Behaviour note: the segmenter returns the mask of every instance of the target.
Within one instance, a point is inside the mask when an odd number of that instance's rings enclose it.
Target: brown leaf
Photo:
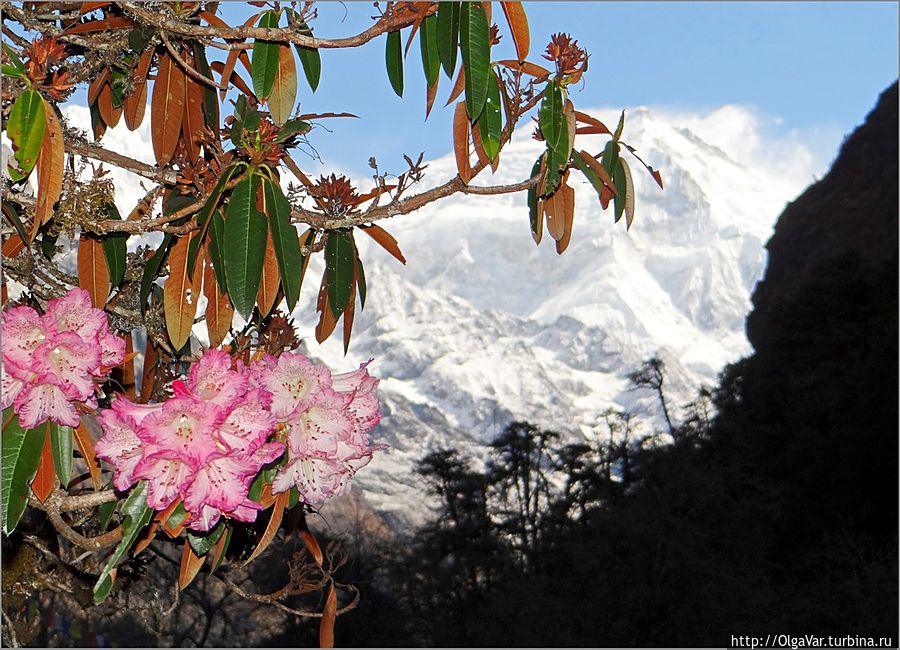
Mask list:
[[[207,261],[204,270],[203,291],[207,298],[207,303],[205,315],[210,347],[218,347],[227,335],[233,319],[234,310],[228,295],[223,293],[218,285],[212,265]]]
[[[74,438],[76,443],[81,451],[84,461],[87,466],[95,491],[100,491],[102,486],[101,477],[101,470],[96,459],[94,449],[94,441],[92,435],[83,422],[79,422],[79,424],[74,430]]]
[[[321,343],[329,337],[336,327],[336,323],[329,304],[327,293],[327,286],[324,273],[318,296],[316,309],[320,314],[320,318],[315,329],[315,334],[317,342]]]
[[[392,235],[376,224],[360,227],[363,232],[373,239],[383,248],[396,259],[405,265],[406,260],[402,253],[396,240]]]
[[[286,491],[277,495],[273,504],[272,513],[267,526],[259,543],[243,565],[244,567],[261,554],[274,538],[281,523],[285,506],[287,502],[290,492]]]
[[[354,317],[355,313],[356,293],[356,289],[358,281],[358,263],[355,268],[354,282],[351,286],[350,296],[343,312],[343,342],[345,355],[347,353],[351,336]]]
[[[271,231],[267,229],[267,237],[265,253],[263,261],[261,277],[257,297],[257,303],[261,315],[264,319],[272,309],[279,291],[280,283],[280,278],[277,261],[271,236]],[[258,194],[262,195],[262,191]]]
[[[109,68],[103,68],[102,72],[98,75],[96,79],[89,84],[87,96],[88,105],[94,104],[96,101],[102,87],[105,85],[109,78]]]
[[[501,5],[511,32],[519,61],[524,61],[528,56],[530,45],[530,39],[529,28],[527,19],[522,2],[516,1],[503,1]]]
[[[210,68],[218,73],[222,74],[222,83],[230,83],[233,85],[246,96],[253,99],[254,103],[258,101],[254,93],[246,83],[239,75],[236,71],[233,71],[226,77],[224,73],[224,67],[222,63],[218,61],[214,61],[210,63]]]
[[[129,27],[134,25],[133,21],[123,16],[111,16],[101,20],[96,20],[90,21],[76,25],[64,31],[59,35],[73,35]]]
[[[464,66],[460,66],[458,74],[455,82],[445,106],[449,106],[463,91],[465,87],[465,77]]]
[[[200,146],[198,142],[206,127],[203,109],[204,89],[199,82],[191,79],[185,78],[186,91],[185,95],[184,114],[182,127],[184,140],[189,160],[194,161],[200,156]]]
[[[185,589],[194,579],[205,561],[206,556],[198,556],[194,554],[187,539],[185,538],[179,573],[178,586],[180,590]]]
[[[42,504],[59,483],[54,466],[50,437],[50,423],[45,424],[45,439],[40,463],[31,485],[32,491]]]
[[[612,132],[599,120],[587,114],[576,110],[574,114],[577,121],[588,125],[597,130],[590,133],[604,134],[608,134],[612,135]]]
[[[79,238],[79,243],[77,249],[77,265],[79,286],[87,291],[90,295],[93,306],[103,310],[109,293],[110,279],[108,267],[100,239],[87,233],[82,232]]]
[[[537,64],[525,61],[507,60],[500,60],[498,63],[507,67],[513,70],[520,71],[524,74],[535,77],[539,82],[551,75],[551,71]]]
[[[306,548],[317,565],[321,566],[323,562],[323,554],[320,546],[311,531],[309,531],[304,521],[304,528],[299,532]]]
[[[221,535],[214,548],[212,556],[212,563],[210,573],[212,573],[219,564],[226,547],[229,537],[229,533],[227,528]]]
[[[594,172],[599,178],[608,194],[604,193],[601,197],[601,202],[605,201],[607,203],[601,206],[606,210],[606,206],[611,198],[617,194],[612,179],[607,171],[600,162],[599,162],[585,150],[581,150],[576,152],[582,159]]]
[[[472,141],[474,146],[474,150],[479,164],[483,169],[491,165],[491,162],[484,150],[483,143],[480,132],[480,128],[472,124],[471,129]]]
[[[634,220],[635,194],[632,175],[630,168],[624,159],[620,159],[626,183],[624,212],[626,219],[626,230],[629,230]]]
[[[188,273],[187,264],[188,249],[191,236],[185,235],[177,239],[169,254],[169,263],[170,273],[163,286],[165,320],[168,334],[173,346],[176,350],[181,348],[190,336],[196,312],[199,291],[193,291],[192,280]]]
[[[544,199],[544,211],[546,216],[547,230],[551,237],[558,242],[563,238],[565,231],[567,200],[566,193],[563,188],[566,187],[568,172],[566,172],[563,177],[556,191],[551,195]]]
[[[460,177],[464,184],[468,184],[472,177],[472,171],[469,161],[469,135],[470,125],[465,106],[465,102],[458,102],[455,111],[453,125],[453,133],[454,149],[458,172]]]
[[[567,142],[567,150],[570,156],[574,144],[576,133],[576,121],[574,104],[568,99],[566,99],[563,109],[563,115],[566,121],[568,141]]]
[[[132,553],[135,557],[148,547],[155,538],[157,532],[160,526],[161,517],[159,516],[163,513],[159,513],[154,519],[139,537],[133,548]]]
[[[65,160],[65,154],[62,130],[54,108],[48,101],[44,100],[46,123],[46,128],[42,145],[36,164],[38,175],[38,192],[31,237],[32,241],[39,226],[49,221],[53,215],[53,207],[61,195]]]
[[[103,0],[99,1],[86,1],[82,3],[79,13],[83,15],[90,12],[103,7],[107,6],[111,4],[111,0]]]
[[[2,249],[2,257],[7,258],[15,257],[20,251],[24,250],[27,246],[25,242],[17,233],[13,233],[7,240],[3,242]]]
[[[157,353],[150,337],[148,337],[145,349],[143,372],[142,373],[142,384],[139,402],[143,404],[147,403],[152,395],[156,380],[157,366]]]
[[[273,88],[268,100],[268,104],[271,116],[276,125],[283,125],[290,117],[295,105],[297,93],[297,73],[293,50],[289,45],[280,45],[278,49],[279,57],[279,63]]]
[[[127,128],[132,131],[136,130],[142,122],[145,113],[147,96],[147,77],[153,54],[153,48],[148,48],[140,57],[133,76],[133,91],[123,102],[125,123]]]
[[[154,153],[157,163],[162,166],[171,160],[178,143],[184,111],[185,95],[185,74],[166,52],[160,55],[159,66],[151,100],[151,134]]]
[[[114,371],[122,387],[123,391],[130,400],[136,401],[135,386],[135,370],[134,363],[135,353],[133,347],[133,335],[129,332],[124,335],[125,347],[125,357],[119,367]]]
[[[433,84],[427,88],[426,99],[426,121],[433,107],[439,85],[440,75],[438,76]]]
[[[574,219],[574,208],[575,196],[574,189],[568,185],[564,185],[559,188],[557,192],[561,194],[561,205],[563,225],[563,234],[561,238],[556,241],[556,252],[561,255],[565,251],[569,244],[572,232]]]
[[[334,648],[334,628],[337,612],[337,600],[336,591],[333,582],[329,586],[329,588],[320,624],[319,639],[321,648]]]
[[[116,126],[122,113],[121,106],[117,109],[112,106],[112,91],[109,80],[100,87],[97,99],[97,106],[100,113],[101,117],[106,125],[112,128]]]

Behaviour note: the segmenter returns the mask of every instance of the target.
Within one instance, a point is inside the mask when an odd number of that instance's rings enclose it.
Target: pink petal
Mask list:
[[[100,331],[107,323],[106,314],[101,310],[95,309],[92,305],[89,293],[84,289],[76,288],[59,298],[52,299],[48,303],[45,315],[42,318],[49,332],[74,332],[86,341],[95,339]]]
[[[5,409],[11,405],[16,397],[25,386],[24,382],[20,379],[7,372],[9,364],[4,363],[0,365],[0,404],[0,408]]]
[[[171,454],[198,466],[211,454],[220,452],[213,434],[224,416],[223,408],[208,402],[201,402],[188,397],[174,397],[167,400],[160,411],[148,416],[142,421],[139,436],[144,440]]]
[[[344,492],[346,488],[345,471],[341,464],[325,458],[315,457],[297,457],[276,474],[272,487],[272,493],[276,494],[287,490],[294,486],[298,488],[301,498],[307,503],[314,505],[323,503],[327,498]]]
[[[367,366],[375,359],[370,359],[366,362],[361,364],[358,370],[332,375],[332,388],[339,392],[350,393],[356,391],[365,386],[368,391],[372,381],[376,387],[379,380],[370,376],[367,370]],[[374,385],[370,388],[374,391]]]
[[[113,482],[114,487],[119,490],[125,490],[137,481],[132,475],[136,466],[142,457],[142,443],[136,434],[134,420],[126,416],[121,416],[113,409],[104,409],[98,418],[105,434],[95,443],[95,455],[115,467]]]
[[[121,396],[116,396],[112,402],[111,407],[118,415],[132,419],[136,425],[140,424],[146,416],[160,412],[163,407],[163,403],[147,404],[141,404],[135,403]]]
[[[239,506],[247,497],[249,486],[249,479],[258,472],[260,467],[247,458],[231,454],[226,456],[212,457],[197,470],[190,485],[184,494],[184,506],[188,511],[198,512],[204,504],[222,511],[229,511]]]
[[[35,310],[27,306],[17,306],[2,313],[2,339],[0,339],[0,349],[4,363],[12,362],[24,370],[31,367],[33,350],[48,337],[48,333],[41,323],[40,317]]]
[[[236,508],[227,514],[230,517],[237,520],[245,522],[253,522],[256,520],[257,512],[262,509],[261,505],[248,499]]]
[[[53,335],[37,346],[33,355],[33,369],[40,374],[45,381],[52,377],[54,383],[61,386],[70,399],[81,400],[87,399],[95,392],[91,371],[99,365],[100,351],[96,345],[87,344],[74,332],[62,332]]]
[[[272,396],[272,412],[280,421],[307,408],[317,397],[320,390],[331,387],[331,373],[326,366],[314,363],[300,353],[286,353],[280,356],[274,364],[269,360],[256,367],[254,374],[258,385],[266,389]]]
[[[25,387],[16,397],[14,401],[14,410],[19,416],[19,422],[23,428],[34,428],[40,423],[47,420],[51,420],[63,425],[77,427],[79,423],[80,418],[76,410],[64,393],[58,386],[46,382]]]
[[[276,426],[276,418],[267,410],[269,395],[260,389],[253,389],[247,395],[230,413],[223,424],[219,427],[218,434],[220,440],[231,449],[249,453],[264,443]]]
[[[348,400],[347,396],[329,389],[322,389],[317,401],[299,415],[289,432],[288,442],[292,452],[299,455],[318,454],[333,455],[337,453],[339,439],[348,437],[352,434],[354,427],[352,419],[345,409]]]
[[[190,529],[202,532],[206,532],[212,529],[218,521],[221,515],[220,511],[210,506],[203,506],[200,511],[190,517],[185,523]]]
[[[205,351],[201,359],[191,367],[187,385],[198,398],[223,405],[229,405],[246,393],[248,377],[232,369],[232,360],[230,356],[220,350],[214,348]]]
[[[101,350],[100,361],[100,366],[94,374],[99,376],[107,374],[100,369],[108,370],[121,364],[125,355],[125,340],[109,331],[108,327],[105,327],[100,330],[98,341]]]
[[[160,452],[154,452],[142,458],[134,469],[132,476],[136,479],[146,479],[148,482],[147,505],[154,510],[164,510],[172,504],[190,483],[193,477],[193,468],[179,459],[163,457]]]

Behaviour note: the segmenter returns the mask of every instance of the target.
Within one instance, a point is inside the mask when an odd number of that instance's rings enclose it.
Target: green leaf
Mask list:
[[[106,531],[118,504],[118,501],[112,501],[100,505],[98,509],[99,517],[100,532],[101,534]]]
[[[545,185],[542,194],[544,196],[550,195],[558,187],[561,180],[561,175],[560,170],[563,165],[566,164],[568,159],[561,156],[558,152],[548,147],[546,152],[547,160],[547,171]]]
[[[604,186],[601,180],[594,171],[582,158],[576,151],[573,151],[571,155],[571,160],[576,167],[588,180],[598,194],[598,198],[602,195]]]
[[[245,165],[243,162],[227,166],[224,170],[197,216],[199,230],[197,235],[191,238],[188,246],[187,267],[188,277],[192,277],[200,245],[202,244],[210,225],[209,217],[218,205],[225,186],[230,180],[240,165]]]
[[[218,284],[223,293],[227,293],[227,285],[224,270],[224,249],[225,233],[223,211],[220,209],[213,212],[211,219],[211,244],[208,249]]]
[[[295,135],[308,133],[312,128],[310,123],[297,119],[292,119],[284,123],[274,141],[281,144]]]
[[[419,37],[422,62],[427,86],[432,86],[437,80],[440,73],[441,66],[441,62],[438,50],[438,35],[437,18],[434,14],[425,18],[422,22],[419,29]]]
[[[461,5],[459,32],[460,36],[460,44],[465,72],[465,94],[466,106],[469,118],[473,123],[480,117],[487,97],[487,90],[490,73],[490,30],[481,2],[466,2]]]
[[[1,43],[2,49],[7,55],[10,61],[11,67],[24,74],[24,66],[15,49],[10,45],[6,43]]]
[[[273,246],[278,264],[282,287],[289,311],[293,310],[299,297],[300,291],[301,270],[303,261],[301,255],[298,234],[296,229],[290,220],[291,208],[279,185],[271,179],[264,177],[263,185],[267,215]]]
[[[25,75],[24,71],[17,68],[11,65],[7,64],[0,64],[0,70],[3,76],[12,77],[24,77]]]
[[[44,232],[41,239],[41,249],[43,254],[48,260],[52,259],[53,255],[55,252],[56,244],[58,240],[58,235],[50,235],[48,232]]]
[[[210,126],[215,133],[219,133],[219,105],[216,90],[207,84],[203,84],[204,96],[203,105],[203,109],[207,125]],[[208,78],[212,77],[205,51],[205,47],[200,42],[193,42],[194,55],[197,71]]]
[[[127,243],[128,233],[112,233],[104,235],[101,240],[109,271],[111,288],[117,287],[123,281],[126,269]],[[103,209],[107,219],[114,220],[123,219],[114,203],[108,203]]]
[[[532,234],[536,236],[541,226],[541,215],[538,209],[538,201],[537,186],[529,188],[527,195],[527,201],[529,209],[529,214],[530,226]],[[543,155],[535,161],[529,177],[533,177],[540,172]]]
[[[568,131],[565,117],[563,113],[564,99],[560,88],[555,81],[550,81],[545,89],[539,112],[539,124],[541,133],[547,144],[548,148],[559,154],[564,159],[569,159],[569,152],[565,151],[568,143]]]
[[[128,43],[131,50],[138,54],[143,53],[150,41],[155,31],[149,26],[139,25],[128,34]]]
[[[299,491],[296,487],[292,487],[289,493],[288,502],[286,505],[286,509],[291,509],[297,505],[300,501],[300,496]]]
[[[190,545],[194,553],[198,556],[206,555],[209,551],[218,541],[225,530],[225,520],[221,518],[216,527],[210,533],[203,535],[197,535],[193,533],[188,533],[187,538]]]
[[[315,92],[319,83],[321,71],[321,61],[318,49],[294,44],[308,83],[312,91]],[[304,21],[300,19],[298,13],[294,10],[294,15],[298,18],[297,31],[302,35],[313,37],[312,29]]]
[[[260,281],[267,239],[265,218],[256,207],[256,198],[258,185],[257,176],[252,173],[249,177],[236,185],[226,208],[223,243],[223,262],[229,295],[235,308],[244,319],[249,321],[255,303]]]
[[[170,233],[166,233],[162,242],[155,253],[147,260],[142,274],[139,299],[142,311],[145,309],[154,281],[164,260],[170,246],[175,236]]]
[[[171,528],[177,528],[188,514],[182,502],[180,500],[177,505],[166,521],[166,525]]]
[[[613,140],[617,142],[620,139],[624,129],[625,115],[625,111],[623,110],[614,133]]]
[[[28,234],[19,216],[18,211],[14,208],[12,203],[8,202],[2,205],[2,214],[7,217],[8,221],[12,224],[23,241],[28,242],[29,238]]]
[[[607,171],[612,179],[617,193],[619,188],[616,182],[615,172],[619,165],[619,156],[620,150],[618,144],[615,140],[610,140],[606,145],[601,157],[601,164]]]
[[[403,56],[400,30],[387,33],[386,50],[385,57],[388,76],[393,89],[398,96],[402,97],[403,91]]]
[[[13,143],[15,150],[15,159],[19,164],[19,168],[15,171],[19,172],[20,179],[28,176],[35,165],[42,146],[46,125],[46,120],[44,103],[39,93],[31,89],[27,89],[19,96],[13,105],[6,125],[7,129],[7,134]]]
[[[497,75],[491,74],[484,109],[476,124],[479,129],[485,154],[493,162],[499,153],[502,128],[502,103]]]
[[[356,256],[352,230],[341,229],[330,231],[325,245],[326,280],[328,287],[328,298],[333,316],[336,320],[346,307],[350,297],[354,280],[355,257]]]
[[[142,528],[148,523],[152,517],[153,512],[146,504],[146,494],[147,490],[146,481],[141,481],[128,497],[122,507],[122,513],[126,516],[122,526],[123,532],[122,538],[107,562],[93,589],[94,603],[99,604],[109,595],[113,582],[112,571],[134,542]]]
[[[258,476],[254,479],[248,492],[248,498],[252,501],[259,502],[265,484],[271,484],[282,462],[278,462],[273,466],[262,470]],[[286,454],[282,459],[286,460]]]
[[[59,425],[55,423],[50,423],[50,433],[51,449],[55,470],[63,489],[66,489],[70,480],[73,461],[73,431],[71,427]]]
[[[2,483],[0,483],[0,501],[3,524],[2,529],[4,534],[9,535],[16,527],[25,509],[30,488],[29,483],[34,478],[40,463],[46,433],[44,427],[26,430],[21,427],[12,407],[3,410],[3,426],[0,442],[2,446]]]
[[[110,82],[111,96],[111,103],[113,108],[118,108],[123,105],[125,97],[126,84],[130,82],[131,72],[122,70],[114,66],[111,70]]]
[[[617,192],[614,198],[614,222],[617,223],[621,218],[625,210],[627,197],[627,178],[621,161],[617,159],[617,163],[614,171],[612,175],[613,183]]]
[[[460,2],[438,2],[437,21],[438,49],[441,63],[446,75],[452,79],[456,69],[457,53],[459,44]]]
[[[251,68],[252,74],[253,91],[261,101],[267,99],[272,91],[277,73],[279,62],[279,44],[276,42],[254,39]],[[257,25],[261,28],[274,28],[278,26],[280,12],[271,10],[263,13]]]

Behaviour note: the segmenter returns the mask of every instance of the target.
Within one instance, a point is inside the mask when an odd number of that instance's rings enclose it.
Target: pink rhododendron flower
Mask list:
[[[2,313],[3,334],[0,349],[2,353],[2,408],[12,405],[22,427],[33,428],[47,420],[70,426],[77,426],[80,419],[77,408],[78,403],[90,408],[96,407],[95,392],[107,377],[110,369],[121,363],[124,357],[125,342],[110,331],[105,312],[92,307],[88,293],[82,289],[73,289],[64,296],[50,300],[43,316],[29,306],[16,306]]]

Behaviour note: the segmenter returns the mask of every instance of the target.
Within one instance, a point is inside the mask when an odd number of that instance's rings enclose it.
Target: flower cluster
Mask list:
[[[74,289],[62,297],[50,300],[43,316],[29,306],[18,306],[5,311],[2,316],[2,409],[12,405],[22,427],[33,428],[47,420],[74,427],[79,425],[78,405],[89,408],[97,408],[96,387],[106,379],[110,370],[124,361],[125,341],[111,332],[104,311],[92,307],[89,293],[82,289]]]
[[[173,396],[161,404],[139,405],[118,396],[100,418],[105,433],[96,446],[96,455],[115,466],[113,485],[123,491],[139,480],[147,480],[149,507],[162,511],[180,499],[189,515],[184,524],[197,531],[209,531],[222,516],[253,522],[261,505],[248,497],[250,486],[265,465],[272,464],[287,453],[273,480],[272,494],[296,487],[305,503],[316,504],[347,489],[349,478],[370,459],[377,447],[369,444],[367,433],[380,419],[375,391],[378,380],[368,375],[365,364],[357,371],[333,376],[327,367],[314,363],[299,353],[285,353],[276,359],[268,355],[247,367],[238,363],[236,368],[226,353],[210,348],[192,367],[187,381],[173,381]]]

